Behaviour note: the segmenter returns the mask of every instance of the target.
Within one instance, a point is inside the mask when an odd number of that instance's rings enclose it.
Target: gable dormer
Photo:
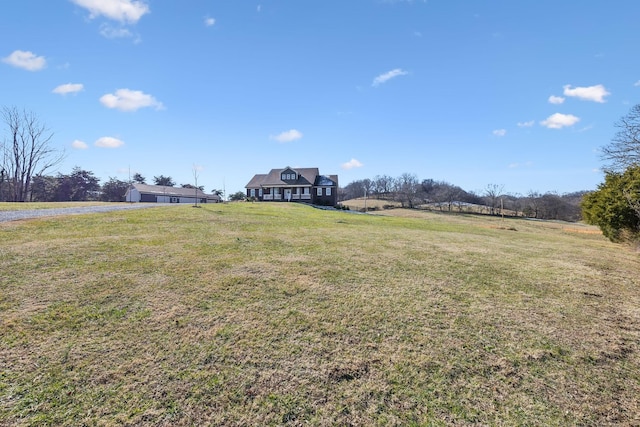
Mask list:
[[[298,177],[298,173],[294,170],[289,167],[287,167],[281,171],[280,175],[280,179],[283,181],[288,182],[292,182],[297,181]]]

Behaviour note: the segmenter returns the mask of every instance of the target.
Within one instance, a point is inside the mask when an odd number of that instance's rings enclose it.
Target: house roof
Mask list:
[[[133,183],[132,187],[136,189],[139,193],[158,195],[163,195],[177,197],[194,197],[196,194],[198,198],[216,199],[220,200],[220,196],[216,195],[207,194],[198,189],[152,185],[145,184]]]
[[[256,174],[251,180],[245,187],[246,188],[260,188],[263,184],[267,176],[266,174]]]
[[[316,185],[323,186],[328,186],[337,185],[337,175],[325,176],[319,174],[319,168],[298,168],[284,167],[286,168],[273,169],[267,174],[256,174],[244,188],[259,188],[265,186],[312,186]],[[281,175],[285,170],[290,170],[297,173],[298,178],[294,181],[290,180],[285,181],[281,180]]]

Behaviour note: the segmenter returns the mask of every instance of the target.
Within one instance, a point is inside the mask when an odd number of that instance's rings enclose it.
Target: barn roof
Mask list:
[[[220,199],[220,196],[216,195],[207,194],[198,189],[177,187],[164,186],[152,185],[135,183],[131,185],[142,194],[162,195],[176,197],[193,197],[197,196],[199,198],[216,199]]]

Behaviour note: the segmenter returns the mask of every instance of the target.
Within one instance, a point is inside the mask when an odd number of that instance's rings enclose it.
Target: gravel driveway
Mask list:
[[[71,207],[66,208],[36,209],[9,211],[0,211],[0,222],[4,222],[25,219],[63,215],[72,215],[107,212],[122,210],[147,208],[170,205],[173,204],[155,203],[140,203],[128,204],[123,203],[121,204],[95,206]]]

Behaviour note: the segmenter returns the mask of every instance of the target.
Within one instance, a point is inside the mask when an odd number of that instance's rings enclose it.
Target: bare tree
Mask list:
[[[503,193],[504,189],[504,185],[492,184],[488,184],[485,190],[485,196],[490,209],[490,214],[493,215],[495,214],[495,211],[498,205],[498,202]]]
[[[194,164],[193,167],[193,174],[195,183],[194,188],[195,196],[194,194],[195,203],[194,207],[198,207],[198,183],[199,173],[202,168],[201,166]]]
[[[396,179],[394,186],[397,200],[405,207],[414,208],[419,200],[421,191],[421,186],[416,175],[408,173],[404,173]]]
[[[628,167],[634,165],[640,165],[640,104],[633,106],[629,113],[618,121],[615,126],[619,129],[610,143],[606,146],[602,147],[602,159],[609,162],[607,169],[614,171],[623,171]]]
[[[10,200],[24,202],[27,198],[32,176],[41,175],[47,170],[59,164],[64,158],[64,152],[53,147],[52,143],[53,133],[39,119],[34,113],[25,110],[20,111],[15,107],[2,107],[2,118],[8,129],[9,137],[3,141],[2,152],[2,169],[4,169],[9,186]]]
[[[378,175],[374,177],[372,190],[376,197],[380,199],[388,198],[390,193],[391,193],[394,181],[392,177],[385,175]]]
[[[634,195],[632,190],[628,189],[624,189],[623,194],[627,202],[630,207],[635,213],[638,218],[640,218],[640,192],[638,192],[639,194]]]

